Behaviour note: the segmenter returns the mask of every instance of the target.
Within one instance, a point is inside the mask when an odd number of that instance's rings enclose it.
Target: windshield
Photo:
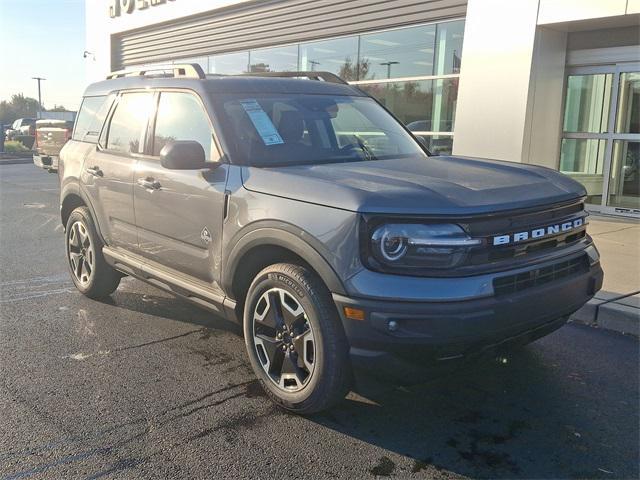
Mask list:
[[[267,95],[236,94],[232,95],[214,95],[214,104],[233,163],[258,166],[274,166],[379,160],[427,155],[401,125],[371,98],[361,97],[302,94],[292,95]]]

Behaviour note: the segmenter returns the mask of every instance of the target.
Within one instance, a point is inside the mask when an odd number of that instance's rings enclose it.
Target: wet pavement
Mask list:
[[[66,270],[58,212],[57,177],[29,165],[1,165],[0,178],[0,479],[41,478],[368,478],[391,475],[406,478],[639,478],[639,429],[638,340],[632,337],[572,324],[508,357],[505,364],[488,360],[410,388],[378,386],[351,396],[331,411],[308,418],[293,416],[274,407],[265,397],[250,368],[238,327],[134,279],[125,279],[110,301],[98,302],[83,297],[73,289]]]

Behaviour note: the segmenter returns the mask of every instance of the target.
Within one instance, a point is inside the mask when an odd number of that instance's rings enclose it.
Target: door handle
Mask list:
[[[93,167],[87,168],[86,171],[89,174],[96,177],[103,177],[103,173],[101,169],[97,166],[95,166]]]
[[[143,188],[150,190],[158,190],[161,188],[161,184],[157,181],[152,178],[139,178],[137,181],[138,185],[142,187]]]

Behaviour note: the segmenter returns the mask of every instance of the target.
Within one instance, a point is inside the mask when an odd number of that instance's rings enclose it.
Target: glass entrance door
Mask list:
[[[567,77],[563,131],[560,159],[560,170],[582,183],[588,192],[587,202],[592,210],[625,215],[640,216],[640,171],[640,64],[621,64],[601,67],[583,67],[571,69]]]

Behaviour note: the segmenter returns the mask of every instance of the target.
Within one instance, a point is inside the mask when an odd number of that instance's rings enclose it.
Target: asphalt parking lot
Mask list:
[[[276,409],[264,396],[247,361],[239,328],[136,280],[125,279],[110,301],[97,303],[75,292],[67,275],[58,210],[57,177],[28,165],[0,165],[0,479],[45,478],[364,478],[393,475],[405,478],[639,478],[639,375],[637,338],[572,324],[510,356],[505,364],[489,360],[410,388],[374,388],[374,393],[353,394],[332,411],[305,419]]]

